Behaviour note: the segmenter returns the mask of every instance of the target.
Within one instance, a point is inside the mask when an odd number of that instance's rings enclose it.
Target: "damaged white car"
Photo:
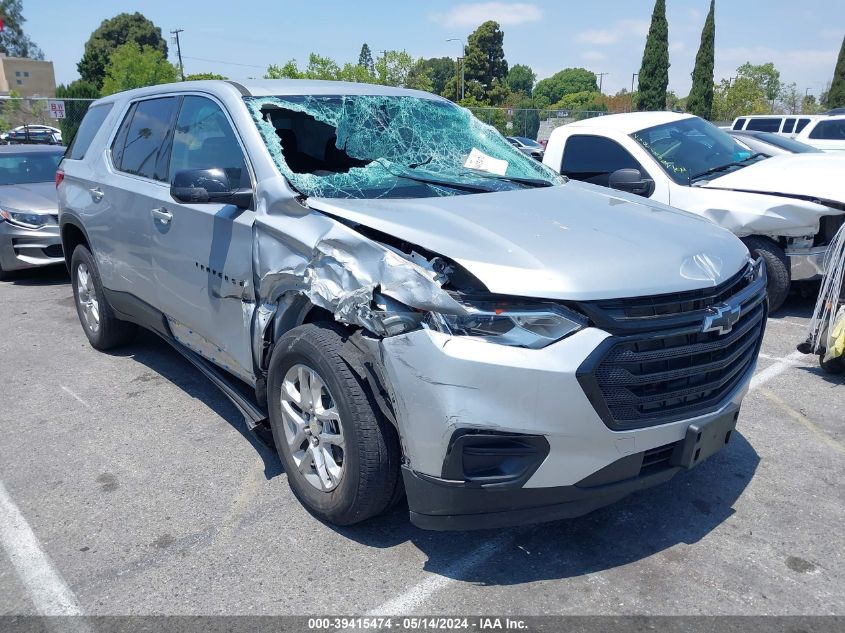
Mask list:
[[[220,81],[155,86],[106,97],[92,105],[57,174],[61,232],[82,328],[93,346],[102,350],[127,342],[139,324],[160,334],[218,385],[242,410],[253,429],[269,425],[293,491],[316,516],[338,524],[352,524],[380,513],[406,495],[413,523],[429,529],[485,528],[577,516],[691,468],[728,443],[756,360],[767,311],[765,269],[731,233],[695,216],[647,200],[568,180],[526,156],[464,109],[429,93],[339,82],[263,81],[242,84]]]
[[[770,308],[777,311],[787,297],[791,282],[821,279],[826,252],[834,235],[845,220],[845,156],[817,153],[769,157],[754,153],[717,127],[695,116],[668,112],[645,112],[605,116],[580,121],[554,129],[547,146],[544,163],[567,177],[634,193],[705,217],[741,237],[753,254],[764,257],[768,268]]]

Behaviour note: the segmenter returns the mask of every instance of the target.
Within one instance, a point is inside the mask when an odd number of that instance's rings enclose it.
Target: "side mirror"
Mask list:
[[[253,189],[235,189],[231,187],[228,176],[223,169],[198,169],[180,171],[175,174],[170,189],[171,196],[177,201],[192,204],[214,203],[225,204],[231,204],[243,209],[250,208],[253,203]]]
[[[654,192],[655,184],[653,180],[648,178],[644,178],[639,169],[629,168],[615,170],[610,174],[608,186],[611,188],[646,197],[648,197]]]

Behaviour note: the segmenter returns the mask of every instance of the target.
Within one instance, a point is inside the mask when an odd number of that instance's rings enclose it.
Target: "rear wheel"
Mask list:
[[[74,250],[71,260],[71,279],[77,312],[84,331],[91,345],[98,350],[106,350],[128,343],[137,332],[137,326],[116,318],[106,300],[94,258],[85,246],[79,245]]]
[[[823,356],[819,356],[819,363],[821,367],[826,373],[837,374],[845,373],[845,356],[842,356],[825,361]]]
[[[791,281],[791,271],[789,261],[781,247],[770,239],[759,236],[750,236],[742,239],[754,257],[762,257],[766,265],[768,281],[767,289],[770,313],[780,308],[788,297]]]
[[[382,512],[401,494],[399,442],[395,430],[380,414],[366,385],[352,372],[340,354],[345,332],[338,324],[314,323],[298,327],[285,334],[276,345],[271,358],[268,377],[268,405],[274,440],[293,492],[310,511],[323,520],[340,525],[357,523]]]

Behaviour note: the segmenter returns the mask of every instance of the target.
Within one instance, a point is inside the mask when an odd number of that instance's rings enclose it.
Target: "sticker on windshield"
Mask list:
[[[509,164],[507,160],[499,159],[494,158],[482,152],[476,148],[473,148],[464,164],[466,168],[478,170],[499,175],[505,175]]]

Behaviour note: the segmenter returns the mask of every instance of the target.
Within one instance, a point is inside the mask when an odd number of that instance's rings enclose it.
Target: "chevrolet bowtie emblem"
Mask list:
[[[721,304],[707,308],[702,328],[702,332],[706,333],[715,331],[721,335],[729,333],[732,329],[734,324],[738,321],[741,315],[741,306],[733,306],[725,304]]]

